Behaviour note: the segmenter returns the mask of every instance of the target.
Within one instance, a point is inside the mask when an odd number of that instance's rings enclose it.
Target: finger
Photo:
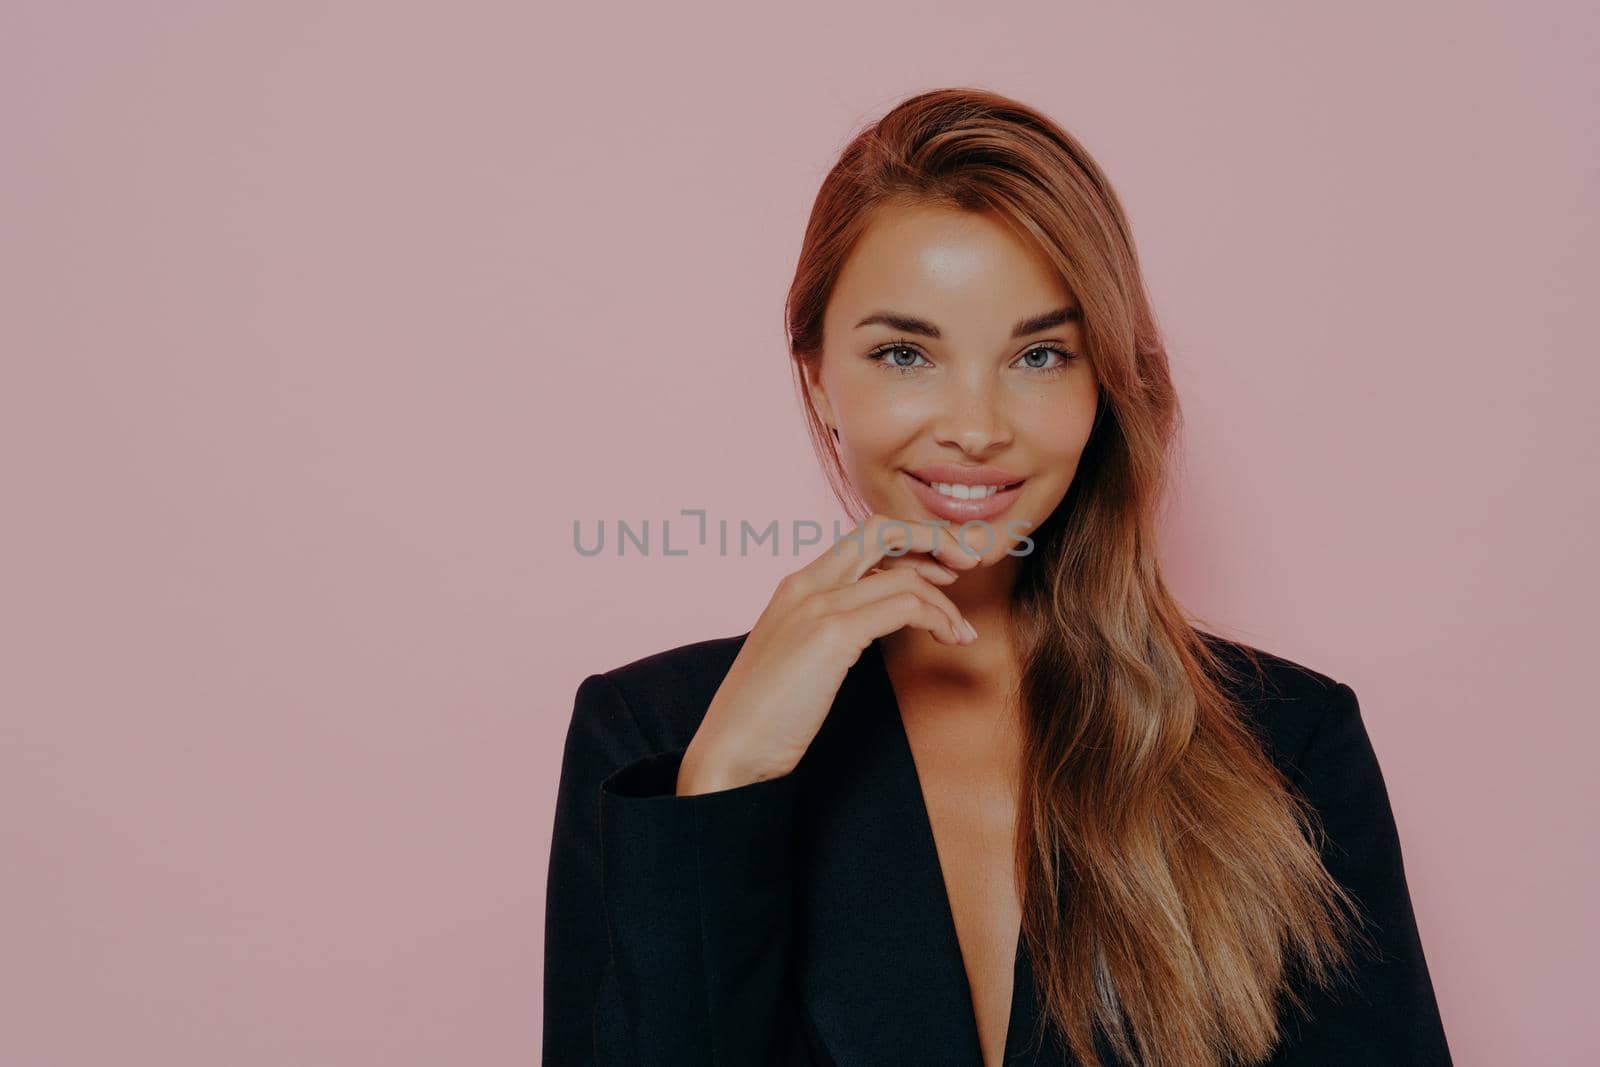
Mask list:
[[[918,597],[944,613],[946,624],[943,632],[952,642],[965,643],[968,624],[955,604],[941,591],[911,569],[903,567],[869,574],[858,581],[816,594],[817,608],[822,615],[847,614],[873,602],[909,593]]]
[[[913,540],[917,550],[926,552],[945,566],[962,570],[968,570],[980,565],[984,548],[978,547],[986,542],[986,537],[977,531],[952,526],[947,520],[916,520],[911,523],[915,536]],[[886,523],[893,522],[887,517],[883,518]]]
[[[910,553],[921,553],[936,556],[943,565],[963,571],[978,566],[980,561],[978,554],[967,548],[948,527],[918,520],[905,520],[874,513],[862,522],[848,538],[841,538],[815,561],[815,576],[824,583],[836,585],[854,582],[885,558],[901,558]]]
[[[967,644],[968,640],[952,630],[948,615],[937,606],[913,592],[903,591],[866,602],[855,609],[834,617],[844,620],[858,648],[863,649],[873,640],[910,626],[925,630],[939,642],[949,644]]]
[[[931,527],[939,533],[931,554],[943,564],[957,566],[964,570],[973,568],[981,564],[983,555],[987,548],[985,535],[976,531],[953,528],[947,524]]]
[[[958,572],[930,558],[917,554],[910,554],[900,557],[887,557],[878,564],[877,571],[900,568],[913,570],[936,585],[948,585],[958,580]]]

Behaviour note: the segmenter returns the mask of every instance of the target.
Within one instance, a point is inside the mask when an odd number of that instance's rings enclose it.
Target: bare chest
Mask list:
[[[998,708],[957,707],[947,698],[911,693],[900,697],[902,716],[921,785],[973,1000],[973,1008],[986,1064],[998,1064],[1002,1058],[1009,1023],[1021,912],[1015,877],[1016,777],[1020,748],[1010,716]]]

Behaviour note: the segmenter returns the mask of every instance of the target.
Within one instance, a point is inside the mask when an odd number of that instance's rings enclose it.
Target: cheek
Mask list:
[[[851,383],[852,387],[840,392],[834,399],[845,447],[862,456],[876,455],[902,447],[906,439],[927,423],[930,415],[928,398],[918,390],[885,388],[883,384],[869,380]]]
[[[1025,436],[1040,455],[1075,457],[1086,445],[1093,428],[1096,410],[1096,395],[1079,388],[1069,392],[1041,393],[1018,405],[1015,418],[1019,436]]]
[[[1086,444],[1090,434],[1091,420],[1058,420],[1053,424],[1047,427],[1043,436],[1038,439],[1040,454],[1050,457],[1052,461],[1070,464],[1075,464]]]
[[[1078,471],[1080,458],[1093,430],[1096,399],[1094,392],[1076,391],[1064,401],[1060,395],[1045,399],[1019,414],[1019,441],[1026,440],[1028,453],[1036,459],[1042,477],[1040,486],[1059,496],[1065,493]]]
[[[892,373],[877,369],[861,368],[852,373],[841,374],[835,378],[830,394],[843,419],[860,429],[867,424],[885,421],[900,422],[925,415],[930,402],[936,398],[932,391],[913,382],[895,381]]]
[[[876,480],[884,477],[890,458],[898,452],[900,438],[893,435],[888,425],[881,421],[870,419],[854,422],[846,418],[838,447],[843,466],[852,483],[860,490],[864,490]]]
[[[903,393],[868,388],[856,391],[834,401],[841,429],[841,436],[837,446],[844,471],[850,483],[873,510],[891,511],[901,490],[899,468],[911,443],[916,441],[927,419],[926,412]]]

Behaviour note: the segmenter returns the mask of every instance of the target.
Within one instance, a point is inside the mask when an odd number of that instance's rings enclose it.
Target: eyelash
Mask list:
[[[876,363],[885,369],[904,374],[923,369],[920,365],[901,366],[893,363],[884,358],[888,353],[898,349],[906,349],[923,355],[915,345],[902,341],[888,342],[869,352],[866,358]],[[1054,367],[1025,368],[1043,374],[1056,374],[1066,371],[1079,356],[1061,345],[1050,343],[1041,343],[1029,347],[1022,355],[1038,350],[1052,351],[1064,358]]]

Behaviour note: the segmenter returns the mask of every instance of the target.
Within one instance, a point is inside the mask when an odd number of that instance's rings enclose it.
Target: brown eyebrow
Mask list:
[[[943,336],[936,325],[918,318],[895,312],[883,311],[870,314],[856,324],[856,328],[877,324],[882,324],[903,332],[938,339]],[[1062,325],[1068,322],[1081,320],[1081,307],[1069,306],[1023,320],[1014,327],[1012,338],[1020,338]]]

